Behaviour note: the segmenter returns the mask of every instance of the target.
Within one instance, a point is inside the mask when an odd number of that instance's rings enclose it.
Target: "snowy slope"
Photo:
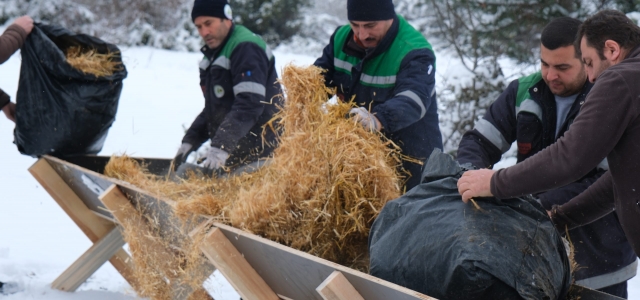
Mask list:
[[[21,291],[2,299],[51,299],[55,300],[78,299],[137,299],[134,292],[110,264],[106,264],[75,293],[68,293],[51,290],[48,285],[90,246],[90,242],[27,171],[35,159],[20,155],[12,142],[13,123],[0,115],[0,199],[2,206],[0,213],[0,281],[16,281]],[[144,157],[172,157],[179,146],[184,131],[204,106],[198,83],[197,63],[202,56],[194,53],[176,52],[147,48],[122,49],[129,76],[125,81],[118,114],[101,155],[119,154],[125,152],[130,155]],[[21,57],[17,54],[0,67],[0,87],[15,98]],[[214,292],[215,299],[240,299],[222,278],[207,282],[206,288]],[[299,64],[311,64],[318,53],[309,53],[310,57],[275,51],[279,68],[291,60]],[[640,280],[636,279],[630,282],[630,299],[640,300]]]

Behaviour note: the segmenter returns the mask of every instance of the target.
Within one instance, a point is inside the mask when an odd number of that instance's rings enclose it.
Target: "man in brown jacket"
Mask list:
[[[536,155],[514,166],[494,172],[486,169],[466,172],[457,183],[464,202],[474,197],[486,197],[509,198],[543,191],[563,186],[581,177],[607,157],[610,170],[584,192],[564,205],[551,209],[550,215],[558,228],[564,230],[565,226],[571,229],[591,222],[615,210],[625,233],[636,254],[640,253],[640,28],[621,12],[606,10],[598,13],[585,21],[579,31],[578,40],[589,78],[595,84],[585,101],[580,114],[562,138]]]
[[[16,19],[12,25],[10,25],[0,37],[0,64],[1,64],[8,60],[24,43],[28,34],[30,33],[34,25],[31,17],[27,16],[23,16]],[[11,102],[9,95],[0,89],[0,107],[8,119],[15,122],[15,103]]]

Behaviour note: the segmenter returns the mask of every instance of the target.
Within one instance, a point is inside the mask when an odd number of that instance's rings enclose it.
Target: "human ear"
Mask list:
[[[614,61],[615,61],[621,58],[621,50],[620,45],[616,42],[612,40],[606,40],[604,44],[604,54],[609,60]]]

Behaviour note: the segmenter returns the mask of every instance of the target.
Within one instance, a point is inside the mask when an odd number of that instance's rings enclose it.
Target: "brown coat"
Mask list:
[[[18,50],[24,43],[26,39],[27,35],[26,31],[21,27],[15,24],[13,24],[6,29],[4,33],[0,37],[0,64],[1,64],[8,60],[10,56]],[[0,89],[0,108],[4,107],[10,100],[9,96],[5,92]]]
[[[583,193],[564,205],[554,209],[553,219],[558,228],[572,228],[589,223],[609,213],[615,209],[626,235],[636,254],[640,254],[640,47],[635,47],[622,62],[607,69],[599,77],[587,97],[579,115],[564,136],[555,143],[532,157],[512,167],[497,171],[491,179],[491,193],[499,198],[508,198],[547,190],[563,186],[580,178],[592,169],[607,156],[610,170],[588,189]]]

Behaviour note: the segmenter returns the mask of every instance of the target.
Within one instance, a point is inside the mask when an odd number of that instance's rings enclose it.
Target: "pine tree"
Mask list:
[[[270,1],[262,0],[238,0],[230,2],[234,15],[234,21],[245,26],[256,34],[261,35],[266,42],[273,45],[276,45],[283,41],[288,39],[298,32],[301,25],[301,21],[300,10],[309,4],[309,0],[274,0]]]

